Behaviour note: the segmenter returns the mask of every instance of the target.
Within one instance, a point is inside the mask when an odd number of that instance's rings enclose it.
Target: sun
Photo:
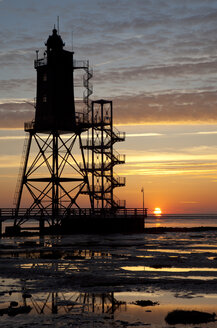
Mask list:
[[[156,207],[153,212],[154,214],[158,216],[162,214],[161,208],[157,207]]]

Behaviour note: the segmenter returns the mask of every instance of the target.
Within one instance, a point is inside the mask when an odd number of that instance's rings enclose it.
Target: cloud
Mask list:
[[[21,21],[16,30],[13,24],[4,24],[4,28],[0,32],[0,42],[3,46],[0,55],[0,65],[5,79],[0,81],[0,88],[4,97],[26,97],[31,97],[30,92],[35,93],[35,81],[25,77],[36,76],[32,64],[38,44],[44,48],[44,42],[51,32],[53,23],[47,26],[52,12],[65,13],[64,21],[61,20],[61,33],[67,46],[73,29],[74,33],[76,53],[89,57],[96,68],[92,82],[97,96],[97,90],[102,93],[113,94],[115,122],[119,124],[172,123],[194,122],[213,123],[217,121],[217,98],[212,87],[216,88],[217,63],[216,48],[217,35],[216,30],[217,6],[215,1],[207,1],[197,0],[192,2],[186,1],[180,2],[169,0],[154,1],[150,0],[134,0],[106,1],[94,0],[90,2],[83,0],[85,5],[81,6],[79,1],[71,1],[45,3],[39,8],[32,0],[28,3],[16,4],[4,7],[5,12],[1,11],[2,16],[6,13],[11,20],[17,12],[16,18]],[[23,121],[32,119],[34,115],[30,107],[13,101],[0,105],[0,127],[23,127]],[[159,90],[164,87],[172,91],[147,94],[147,90]],[[40,27],[34,10],[42,13]],[[188,92],[179,91],[182,87],[189,88]],[[28,21],[32,21],[31,29],[27,29]],[[199,92],[190,90],[199,88]],[[47,11],[50,5],[51,11]]]
[[[23,49],[19,49],[3,51],[0,54],[0,64],[2,65],[11,67],[11,65],[18,65],[18,64],[22,66],[27,64],[28,65],[33,62],[33,61],[35,57],[35,48],[21,48]]]
[[[217,134],[217,131],[201,131],[194,134],[205,135],[210,135]]]
[[[1,101],[0,104],[0,128],[19,128],[24,126],[24,122],[29,121],[31,121],[34,117],[34,113],[35,109],[34,108],[31,104],[31,99],[30,102],[28,102],[23,100],[19,100],[21,101],[14,99],[16,100],[11,100]]]
[[[137,95],[126,95],[114,97],[113,101],[114,105],[114,118],[115,124],[170,124],[212,124],[217,123],[217,91],[192,91],[186,92],[186,90],[180,91],[167,92],[163,93],[141,93]],[[32,100],[24,99],[18,100],[14,99],[3,99],[0,103],[0,128],[18,128],[23,127],[23,122],[33,120],[35,109],[28,103],[32,103]]]
[[[5,156],[1,155],[0,158],[0,169],[5,168],[15,168],[20,166],[20,156],[18,155],[9,155]]]
[[[181,204],[198,204],[201,202],[195,201],[180,201]]]
[[[174,93],[152,94],[139,94],[136,96],[122,96],[114,98],[114,116],[116,124],[142,124],[179,123],[217,123],[217,91],[212,91],[190,92],[186,93],[184,92],[174,91]]]
[[[14,141],[15,140],[24,140],[25,138],[25,136],[0,136],[0,141],[10,140]]]
[[[157,137],[164,135],[161,133],[128,133],[126,134],[127,138],[132,137],[154,137],[152,136]]]
[[[157,79],[158,80],[163,77],[174,77],[172,78],[184,77],[186,79],[193,75],[196,76],[204,74],[217,74],[217,59],[213,60],[209,60],[205,62],[204,61],[196,63],[183,63],[175,64],[167,65],[169,64],[159,65],[155,65],[145,66],[145,65],[129,67],[122,67],[111,69],[106,70],[108,71],[102,72],[97,70],[94,76],[94,80],[96,83],[100,83],[103,81],[111,82],[117,84],[119,84],[128,81],[140,81],[142,80],[147,83],[147,78]]]
[[[197,178],[208,178],[213,180],[216,176],[217,162],[216,147],[198,147],[198,149],[186,148],[178,149],[174,148],[168,151],[162,147],[158,149],[146,150],[141,150],[125,149],[126,157],[126,163],[121,174],[126,175],[136,175],[159,176],[191,176]]]
[[[153,160],[149,162],[144,159],[139,163],[139,158],[137,158],[138,162],[126,163],[122,171],[122,175],[143,175],[151,177],[152,176],[190,176],[198,178],[198,177],[203,178],[203,177],[208,178],[213,180],[216,176],[217,162],[210,163],[206,163],[193,161],[189,158],[189,162],[183,161],[180,159],[176,161],[174,156],[174,158],[168,158],[168,164],[166,160],[164,162],[158,161],[157,163]],[[168,156],[166,154],[162,154],[162,157]]]
[[[22,88],[22,90],[35,90],[35,80],[25,78],[27,79],[14,79],[4,80],[0,80],[0,90],[4,91],[8,91],[13,92],[17,91]]]

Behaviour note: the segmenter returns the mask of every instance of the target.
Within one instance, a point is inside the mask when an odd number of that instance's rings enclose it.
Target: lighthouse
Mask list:
[[[57,34],[57,30],[53,28],[53,33],[48,38],[46,45],[47,48],[45,53],[45,57],[41,59],[36,59],[35,66],[37,73],[37,90],[36,101],[35,124],[35,130],[39,132],[48,132],[52,131],[62,133],[62,132],[71,131],[75,128],[75,115],[74,92],[74,88],[73,77],[74,73],[73,64],[73,52],[64,50],[64,44],[60,35]]]
[[[125,178],[117,176],[114,172],[114,166],[125,163],[125,157],[114,150],[114,144],[125,140],[125,135],[113,127],[113,110],[112,101],[102,99],[91,101],[92,87],[91,83],[92,71],[89,66],[89,61],[74,60],[74,52],[65,50],[65,44],[55,27],[45,43],[46,49],[41,57],[37,50],[34,65],[37,76],[37,84],[35,110],[35,116],[32,121],[24,124],[26,136],[21,164],[15,195],[16,214],[20,209],[23,201],[28,202],[26,217],[44,217],[50,226],[56,225],[66,217],[71,219],[79,217],[88,213],[92,216],[117,212],[118,209],[125,208],[125,202],[118,199],[114,194],[114,189],[125,185]],[[83,90],[82,106],[77,106],[74,76],[78,70],[83,72],[82,84]],[[26,220],[25,215],[19,218],[19,214],[15,221],[15,225],[21,225]]]

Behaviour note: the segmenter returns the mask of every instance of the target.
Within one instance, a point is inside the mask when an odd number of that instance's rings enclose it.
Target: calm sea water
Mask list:
[[[180,215],[174,214],[165,214],[163,215],[157,216],[151,215],[153,216],[148,216],[146,220],[145,221],[146,227],[188,227],[186,228],[195,227],[217,227],[217,214],[205,214],[201,215],[197,214],[178,214]]]

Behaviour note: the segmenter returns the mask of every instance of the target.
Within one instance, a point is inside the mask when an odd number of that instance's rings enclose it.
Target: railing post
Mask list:
[[[39,233],[42,234],[44,233],[44,219],[42,216],[39,220]]]
[[[2,235],[2,211],[0,208],[0,238]]]
[[[42,207],[39,221],[39,231],[40,235],[44,233],[44,228],[45,224],[44,215],[43,209]]]
[[[147,216],[147,210],[149,209],[145,208],[144,219],[144,230],[145,228],[146,223],[145,220]]]

